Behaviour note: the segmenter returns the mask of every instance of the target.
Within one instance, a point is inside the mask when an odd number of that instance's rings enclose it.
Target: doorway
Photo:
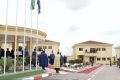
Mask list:
[[[95,61],[94,57],[89,57],[89,62],[93,62],[94,63],[95,62],[94,59]]]

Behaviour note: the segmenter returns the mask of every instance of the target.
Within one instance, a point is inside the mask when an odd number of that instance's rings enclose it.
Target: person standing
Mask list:
[[[94,62],[92,58],[90,61],[91,62],[91,66],[93,66]]]
[[[2,49],[0,45],[0,60],[2,56]]]
[[[64,56],[64,63],[65,65],[67,61],[67,57],[65,56]]]
[[[10,55],[13,59],[14,57],[14,50],[12,48]]]
[[[56,52],[58,53],[55,55],[54,63],[54,67],[56,71],[56,73],[59,73],[60,67],[60,56],[61,58],[60,52]]]
[[[33,67],[37,66],[36,65],[36,53],[37,55],[36,50],[35,48],[34,51],[32,53],[32,59]]]
[[[6,55],[6,57],[10,57],[10,53],[9,48],[7,48]]]
[[[64,63],[64,58],[61,53],[60,51],[60,67],[61,65],[61,68]]]
[[[24,53],[25,58],[29,57],[29,53],[26,47],[25,51],[25,55]]]
[[[1,57],[4,57],[4,52],[5,52],[3,48],[0,47],[0,51]]]
[[[42,51],[39,58],[39,66],[41,66],[44,71],[46,66],[47,68],[48,66],[48,57],[46,53],[44,52],[46,51]]]
[[[55,56],[53,52],[53,50],[50,55],[50,64],[53,65],[54,64],[54,60]]]
[[[110,60],[110,66],[112,66],[111,59]]]

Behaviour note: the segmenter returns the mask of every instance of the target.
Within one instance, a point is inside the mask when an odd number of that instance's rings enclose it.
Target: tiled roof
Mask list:
[[[49,42],[58,43],[60,43],[55,41],[50,40],[45,40],[45,42]]]
[[[120,46],[116,47],[114,48],[116,49],[120,49]]]
[[[106,43],[95,41],[90,41],[92,40],[88,41],[87,41],[79,43],[77,44],[108,44],[110,43]]]

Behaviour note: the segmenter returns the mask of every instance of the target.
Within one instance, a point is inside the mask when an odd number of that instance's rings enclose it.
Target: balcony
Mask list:
[[[89,52],[86,48],[84,55],[87,56],[97,56],[97,50],[90,50]]]
[[[89,51],[85,50],[84,55],[87,56],[97,56],[97,50],[91,51]]]
[[[97,53],[86,53],[83,55],[88,56],[97,56]]]
[[[81,52],[76,55],[85,55],[85,53],[83,52]]]
[[[97,49],[93,49],[89,50],[85,49],[84,51],[80,51],[77,55],[81,55],[90,56],[97,56],[98,52],[98,50]]]

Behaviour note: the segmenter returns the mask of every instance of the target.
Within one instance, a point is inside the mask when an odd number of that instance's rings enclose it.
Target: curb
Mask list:
[[[37,75],[36,75],[32,77],[23,78],[22,80],[39,80],[46,77],[51,76],[52,76],[52,73],[45,73],[47,74]]]

